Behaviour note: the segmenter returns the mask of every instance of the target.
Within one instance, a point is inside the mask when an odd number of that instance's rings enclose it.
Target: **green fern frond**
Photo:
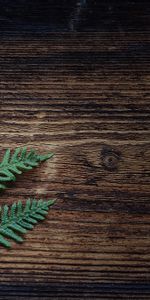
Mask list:
[[[33,229],[34,225],[39,221],[44,220],[50,206],[54,204],[55,200],[43,201],[42,199],[38,200],[34,199],[28,199],[24,207],[21,201],[17,203],[13,203],[11,207],[9,208],[6,204],[2,207],[0,207],[1,216],[0,231],[0,244],[7,248],[11,248],[11,243],[5,238],[9,238],[17,242],[23,242],[23,239],[22,234],[24,234],[28,232],[26,231]]]
[[[22,148],[18,147],[14,152],[12,156],[11,155],[10,149],[7,149],[4,156],[2,161],[0,164],[0,190],[5,189],[6,187],[5,183],[8,182],[17,180],[16,179],[16,174],[20,174],[24,171],[30,170],[33,168],[38,166],[40,162],[44,161],[52,157],[54,153],[50,153],[46,155],[41,155],[37,154],[35,150],[32,149],[28,152],[26,147]]]

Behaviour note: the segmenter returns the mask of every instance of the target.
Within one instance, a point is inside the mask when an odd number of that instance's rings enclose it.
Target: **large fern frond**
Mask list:
[[[28,199],[24,207],[21,201],[17,203],[13,203],[11,207],[9,208],[6,204],[2,207],[0,207],[1,214],[0,233],[0,244],[7,248],[11,248],[11,243],[5,238],[9,238],[17,242],[23,242],[23,238],[21,235],[26,233],[28,231],[26,230],[31,230],[38,221],[46,219],[45,218],[45,216],[48,212],[49,206],[53,205],[55,201],[54,200],[44,201],[42,199],[38,200],[34,199]]]
[[[30,170],[35,167],[39,165],[39,163],[48,159],[52,157],[54,153],[50,153],[46,155],[41,155],[37,154],[35,150],[32,149],[28,152],[26,147],[22,148],[18,147],[14,152],[12,156],[11,155],[10,149],[7,149],[4,156],[2,161],[0,164],[0,189],[5,189],[6,187],[5,183],[11,181],[15,181],[16,179],[16,174],[20,174],[24,171]]]

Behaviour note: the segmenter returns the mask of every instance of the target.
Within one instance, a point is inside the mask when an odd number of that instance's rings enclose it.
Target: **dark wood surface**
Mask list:
[[[25,28],[32,31],[35,30],[46,31],[44,30],[53,31],[111,31],[115,32],[134,31],[148,31],[150,27],[150,7],[149,0],[124,0],[126,1],[118,0],[52,0],[36,0],[32,1],[28,0],[0,0],[0,30],[12,30],[16,29],[22,30]]]
[[[99,33],[40,33],[23,32],[0,33],[0,157],[6,148],[26,145],[44,151],[55,151],[55,158],[46,162],[39,168],[19,178],[14,185],[1,194],[1,204],[8,203],[34,195],[47,198],[56,197],[58,201],[51,210],[46,220],[29,233],[24,244],[20,245],[13,244],[13,250],[0,249],[0,299],[7,299],[141,299],[150,299],[150,237],[150,135],[149,127],[150,121],[149,80],[149,36],[147,32]]]

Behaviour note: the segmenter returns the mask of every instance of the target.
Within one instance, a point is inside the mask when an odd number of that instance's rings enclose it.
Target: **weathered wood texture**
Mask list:
[[[51,150],[55,152],[55,158],[46,162],[39,168],[19,178],[15,184],[1,194],[1,204],[35,195],[48,198],[57,197],[57,203],[50,211],[46,221],[36,226],[35,230],[29,233],[24,244],[18,245],[14,243],[12,251],[0,248],[0,299],[9,299],[70,299],[150,299],[150,195],[150,136],[149,126],[150,122],[149,75],[149,35],[145,33],[134,33],[60,34],[21,34],[17,33],[0,35],[0,132],[0,154],[2,158],[5,148],[27,145],[46,152]]]

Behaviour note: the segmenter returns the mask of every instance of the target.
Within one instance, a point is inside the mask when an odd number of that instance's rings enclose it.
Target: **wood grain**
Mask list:
[[[150,250],[150,212],[150,145],[149,52],[149,35],[145,33],[91,33],[35,34],[14,32],[10,34],[0,35],[1,42],[0,47],[0,158],[6,148],[26,145],[42,152],[54,151],[55,155],[53,159],[46,162],[39,168],[19,177],[17,182],[1,194],[1,204],[8,203],[34,195],[38,197],[57,198],[57,203],[50,211],[46,220],[29,233],[24,244],[20,245],[13,244],[13,250],[0,249],[0,299],[143,299],[150,299]]]

